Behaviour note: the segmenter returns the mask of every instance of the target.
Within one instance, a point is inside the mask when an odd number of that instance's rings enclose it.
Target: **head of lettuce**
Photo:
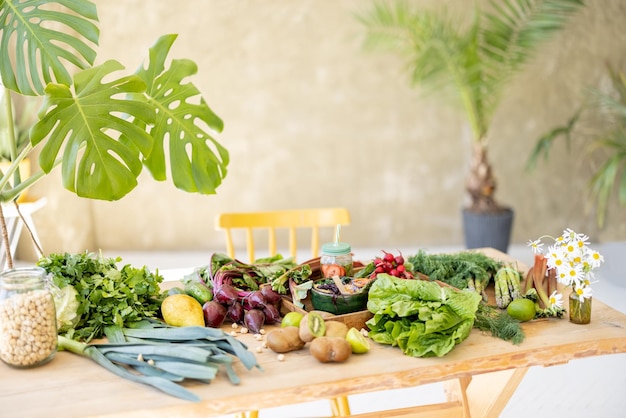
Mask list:
[[[475,292],[440,285],[432,281],[400,279],[386,274],[379,274],[369,290],[367,309],[375,315],[367,322],[370,339],[379,343],[397,346],[407,355],[417,357],[443,356],[468,337],[472,329],[481,296]]]

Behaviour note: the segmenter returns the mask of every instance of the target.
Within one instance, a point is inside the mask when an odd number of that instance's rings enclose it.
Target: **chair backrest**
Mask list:
[[[255,243],[253,230],[258,229],[266,229],[268,233],[268,249],[270,256],[276,255],[276,229],[287,229],[289,233],[289,255],[296,260],[297,248],[297,236],[296,229],[301,228],[309,228],[311,232],[311,259],[318,256],[320,244],[319,239],[319,227],[335,227],[339,225],[350,225],[349,211],[344,208],[319,208],[317,209],[301,209],[237,213],[221,213],[216,216],[216,230],[225,230],[227,253],[229,257],[235,258],[234,244],[231,232],[234,229],[246,229],[246,244],[249,262],[253,262],[255,258]]]

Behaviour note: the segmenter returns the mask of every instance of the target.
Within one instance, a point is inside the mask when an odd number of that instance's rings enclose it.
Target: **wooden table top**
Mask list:
[[[210,384],[190,382],[184,385],[200,396],[203,401],[196,403],[180,400],[160,392],[153,388],[117,377],[88,359],[66,352],[59,352],[51,362],[44,366],[31,369],[14,369],[0,363],[0,408],[3,416],[20,417],[44,416],[69,418],[74,417],[203,417],[278,406],[355,394],[407,387],[447,380],[453,378],[521,367],[555,365],[581,358],[626,352],[626,316],[594,298],[591,324],[575,325],[564,319],[543,319],[522,324],[527,337],[522,344],[517,345],[486,335],[475,329],[466,340],[442,358],[414,358],[404,355],[398,348],[373,343],[369,353],[353,356],[344,364],[320,364],[305,349],[287,354],[284,361],[278,361],[275,353],[267,349],[258,354],[254,350],[261,343],[249,334],[239,336],[255,354],[263,370],[246,370],[241,364],[235,364],[242,383],[234,387],[222,371]]]

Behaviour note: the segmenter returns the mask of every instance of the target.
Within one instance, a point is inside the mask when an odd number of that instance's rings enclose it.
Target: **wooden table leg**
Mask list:
[[[504,409],[528,370],[528,367],[515,369],[477,375],[473,376],[471,385],[467,388],[467,395],[470,406],[471,417],[498,417]]]
[[[444,382],[444,390],[446,397],[449,401],[457,401],[462,405],[463,409],[463,418],[471,418],[469,406],[470,407],[467,396],[467,389],[472,380],[471,376],[463,377]]]
[[[520,368],[516,369],[506,370],[455,379],[444,383],[444,388],[447,399],[451,401],[459,401],[463,406],[463,418],[478,417],[498,417],[506,406],[509,400],[520,383],[529,368]]]
[[[331,404],[332,416],[335,417],[347,417],[351,416],[348,400],[346,396],[342,397],[334,398],[330,400]]]

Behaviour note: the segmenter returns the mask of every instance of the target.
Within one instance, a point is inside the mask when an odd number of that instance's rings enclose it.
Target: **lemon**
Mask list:
[[[350,344],[353,353],[357,354],[361,354],[366,353],[370,350],[370,345],[368,339],[356,328],[352,327],[348,332],[345,338]]]
[[[281,322],[281,327],[294,326],[298,328],[303,317],[303,314],[299,312],[293,311],[291,311],[284,315],[284,316]]]
[[[507,306],[507,313],[513,318],[523,322],[528,321],[534,318],[536,313],[535,303],[531,300],[526,298],[519,298],[514,300]]]
[[[204,315],[202,305],[194,298],[186,294],[173,294],[166,297],[161,304],[161,313],[164,320],[168,325],[177,326],[205,326]]]

